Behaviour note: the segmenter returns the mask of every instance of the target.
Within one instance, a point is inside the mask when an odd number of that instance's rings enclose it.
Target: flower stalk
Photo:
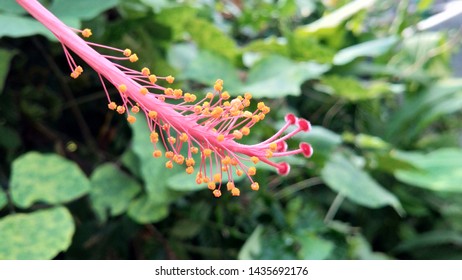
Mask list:
[[[174,80],[173,76],[160,77],[151,73],[150,69],[145,67],[137,71],[117,63],[124,60],[134,62],[138,60],[138,56],[128,49],[122,49],[101,45],[84,40],[92,35],[90,29],[76,30],[67,26],[63,23],[36,0],[16,0],[20,5],[54,34],[62,45],[71,70],[71,78],[78,78],[83,72],[83,68],[75,63],[71,52],[78,56],[94,70],[98,73],[108,100],[108,109],[127,116],[127,122],[134,123],[141,112],[146,118],[151,132],[150,139],[153,144],[153,156],[157,158],[166,157],[165,167],[169,169],[175,165],[183,165],[188,174],[196,173],[196,180],[198,184],[206,183],[215,197],[221,196],[223,174],[227,175],[226,189],[237,197],[241,191],[233,184],[235,176],[247,175],[252,190],[258,190],[260,185],[251,178],[257,173],[255,164],[262,162],[274,167],[280,175],[287,175],[291,169],[287,162],[276,162],[271,159],[300,154],[310,158],[313,148],[307,143],[300,143],[299,148],[294,150],[288,150],[286,140],[301,132],[309,132],[310,123],[289,113],[285,119],[286,123],[279,131],[263,142],[252,145],[245,145],[236,141],[248,135],[255,124],[263,120],[271,109],[262,102],[258,102],[256,111],[249,111],[252,98],[250,92],[234,98],[224,89],[223,80],[217,80],[212,91],[199,100],[195,94],[168,87]],[[118,103],[112,100],[106,86],[106,80],[118,90],[121,101]],[[103,54],[96,50],[103,49],[116,55]],[[287,132],[290,127],[295,127],[291,132]],[[197,164],[195,159],[199,158]]]

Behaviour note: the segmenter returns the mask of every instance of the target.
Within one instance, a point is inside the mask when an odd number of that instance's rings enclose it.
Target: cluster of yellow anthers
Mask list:
[[[226,189],[234,196],[240,195],[240,190],[236,187],[234,177],[247,176],[250,182],[250,189],[257,191],[260,185],[251,178],[257,173],[256,164],[261,161],[276,168],[279,174],[286,175],[291,167],[285,162],[274,162],[269,159],[299,154],[309,157],[312,153],[311,145],[302,142],[297,150],[287,150],[286,140],[300,132],[310,130],[309,121],[297,118],[291,114],[286,115],[286,124],[271,137],[260,143],[253,145],[246,145],[236,142],[249,134],[252,126],[264,119],[271,109],[260,101],[253,110],[251,104],[252,96],[249,92],[234,98],[223,88],[223,81],[219,78],[215,83],[212,90],[199,100],[195,94],[160,85],[158,80],[163,80],[168,84],[173,84],[174,80],[173,76],[159,77],[151,73],[150,69],[145,67],[140,70],[135,70],[113,62],[123,60],[135,62],[139,59],[130,49],[119,49],[88,42],[84,42],[89,46],[103,48],[121,53],[121,56],[111,56],[98,53],[100,62],[97,66],[91,66],[98,72],[108,99],[108,108],[120,114],[126,114],[128,123],[134,123],[139,112],[146,116],[151,133],[150,138],[154,148],[152,155],[157,158],[165,156],[166,160],[165,167],[171,169],[175,165],[183,166],[188,174],[196,173],[196,184],[206,184],[216,197],[220,197],[223,183],[226,175]],[[112,101],[104,83],[104,79],[110,81],[118,90],[121,100],[119,104]],[[71,76],[76,79],[83,71],[82,67],[76,65],[66,48],[64,49],[72,70]],[[80,32],[86,38],[91,35],[91,30],[87,29]],[[287,129],[293,125],[298,127],[287,134]],[[109,67],[106,72],[104,66]]]
[[[98,73],[108,100],[108,108],[120,114],[126,114],[128,122],[135,123],[137,114],[142,113],[148,121],[154,157],[166,156],[166,168],[173,168],[174,164],[184,166],[188,174],[196,173],[196,183],[206,184],[216,197],[221,196],[222,183],[226,180],[226,188],[234,196],[238,196],[240,191],[235,184],[234,176],[246,176],[250,182],[250,189],[259,190],[259,184],[252,179],[257,171],[255,164],[261,162],[274,167],[280,175],[289,174],[290,166],[285,162],[274,162],[272,158],[279,158],[297,154],[302,154],[307,157],[311,156],[312,150],[308,143],[300,143],[298,149],[288,150],[286,141],[298,133],[310,131],[310,123],[291,114],[286,115],[284,126],[272,136],[262,142],[252,145],[245,145],[235,141],[249,134],[252,126],[264,119],[271,109],[262,102],[253,107],[251,103],[252,96],[248,93],[232,98],[228,92],[223,90],[223,80],[216,80],[212,91],[196,102],[198,98],[195,94],[185,93],[181,90],[162,86],[163,81],[170,85],[175,81],[172,76],[160,77],[155,75],[146,67],[137,71],[117,63],[124,60],[132,62],[138,61],[138,56],[127,49],[123,50],[86,41],[76,34],[76,30],[67,26],[35,0],[16,0],[19,4],[51,31],[61,43],[70,67],[72,77],[77,78],[82,74],[83,68],[75,63],[70,51],[77,55]],[[104,81],[108,81],[117,88],[121,100],[118,104],[112,101]],[[100,53],[97,48],[105,49],[120,54],[115,56]],[[86,39],[92,35],[91,29],[84,29],[80,34]],[[292,126],[296,127],[289,131]]]

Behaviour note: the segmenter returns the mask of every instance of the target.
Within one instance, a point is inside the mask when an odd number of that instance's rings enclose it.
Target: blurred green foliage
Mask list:
[[[462,159],[461,138],[462,80],[450,77],[450,54],[461,35],[450,30],[443,32],[423,31],[404,36],[402,32],[424,18],[433,1],[421,1],[411,10],[408,1],[285,0],[217,1],[196,0],[180,1],[150,0],[108,1],[41,1],[71,27],[92,27],[95,42],[135,50],[141,58],[139,67],[148,66],[160,75],[175,74],[178,86],[198,94],[204,92],[218,78],[224,79],[226,89],[235,95],[248,91],[272,106],[271,114],[255,128],[248,142],[263,140],[278,128],[284,115],[290,111],[314,124],[311,132],[296,139],[311,142],[315,152],[311,159],[291,158],[292,172],[286,177],[280,177],[272,170],[262,168],[255,177],[261,186],[259,192],[252,192],[245,178],[237,182],[242,191],[240,199],[227,195],[215,200],[203,184],[199,186],[181,170],[166,171],[163,161],[152,158],[147,126],[141,120],[129,126],[123,118],[106,109],[105,95],[96,74],[89,69],[77,80],[69,79],[64,53],[51,34],[29,16],[12,0],[3,0],[0,9],[0,217],[0,259],[394,259],[462,259]]]

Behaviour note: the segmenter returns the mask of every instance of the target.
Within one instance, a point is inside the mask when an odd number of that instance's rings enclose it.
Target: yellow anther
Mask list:
[[[255,182],[251,184],[251,189],[255,191],[258,191],[259,189],[259,184],[256,182]]]
[[[198,184],[202,184],[203,182],[202,178],[198,177],[196,177],[196,183]]]
[[[253,163],[256,164],[259,162],[259,158],[255,157],[257,156],[253,156],[250,158]]]
[[[239,116],[242,112],[236,108],[232,108],[230,111],[231,116]]]
[[[129,49],[125,49],[123,52],[123,55],[127,57],[130,57],[132,53],[133,52]]]
[[[173,83],[175,78],[172,76],[170,75],[165,78],[168,83],[172,84]]]
[[[257,108],[260,110],[262,110],[265,106],[264,102],[260,102],[257,104]]]
[[[250,176],[254,176],[256,173],[256,168],[252,166],[251,168],[250,166],[247,172]]]
[[[222,160],[223,161],[221,161],[223,165],[229,165],[231,162],[231,158],[229,156],[225,156]]]
[[[143,67],[141,71],[142,75],[147,76],[151,75],[150,74],[150,69],[146,67]]]
[[[217,189],[213,191],[213,195],[217,198],[221,196],[221,191]]]
[[[249,135],[250,131],[249,127],[242,127],[241,129],[241,133],[245,136]]]
[[[224,107],[229,107],[230,106],[230,102],[229,101],[225,101],[223,104]]]
[[[265,114],[261,113],[259,113],[258,116],[260,121],[263,120],[264,120],[265,116]]]
[[[125,107],[121,106],[117,106],[116,111],[120,114],[124,114],[125,112]]]
[[[192,147],[190,148],[191,152],[191,153],[196,154],[198,153],[199,149],[196,147]]]
[[[127,90],[127,86],[124,84],[120,84],[118,87],[118,89],[121,93],[125,93]]]
[[[158,114],[156,111],[149,111],[148,116],[152,119],[153,119],[157,118]]]
[[[214,182],[216,183],[220,183],[222,179],[222,178],[221,174],[217,174],[219,173],[215,174],[214,173],[213,179],[214,177]]]
[[[227,190],[230,191],[234,188],[235,188],[235,186],[233,182],[228,182],[227,185]]]
[[[174,155],[173,159],[178,165],[182,165],[184,162],[184,156],[182,155],[177,154],[179,155]]]
[[[209,156],[212,154],[212,150],[207,148],[203,150],[203,152],[204,156],[208,157]]]
[[[268,114],[270,112],[270,108],[268,106],[264,106],[261,110],[263,114]]]
[[[238,140],[242,138],[243,134],[238,130],[234,130],[232,134],[233,134],[234,138]]]
[[[196,114],[200,114],[202,111],[202,107],[200,105],[196,105],[194,108],[194,113]]]
[[[144,87],[141,87],[139,91],[142,95],[146,95],[148,93],[148,89]]]
[[[239,162],[238,161],[236,158],[232,158],[230,163],[232,164],[230,165],[237,166]]]
[[[202,111],[202,115],[207,116],[211,115],[210,114],[210,112],[208,108],[204,108]]]
[[[232,196],[239,196],[240,194],[240,190],[239,189],[235,187],[235,189],[234,187],[231,191]]]
[[[115,102],[111,102],[108,104],[108,108],[111,110],[115,110],[117,107],[116,103]]]
[[[191,166],[190,166],[186,168],[186,173],[188,174],[192,174],[194,172],[194,168]]]
[[[167,168],[172,169],[173,168],[173,164],[172,161],[167,161],[165,165],[166,167]]]
[[[192,158],[187,158],[186,160],[186,164],[189,168],[189,166],[194,166],[195,164],[195,160]]]
[[[170,128],[170,124],[166,123],[162,125],[162,129],[166,131],[168,131]]]
[[[174,90],[171,88],[166,88],[164,91],[165,96],[166,95],[171,96],[174,94]]]
[[[222,113],[223,113],[223,109],[220,107],[216,107],[212,110],[211,115],[212,117],[216,118],[220,118]]]
[[[184,101],[187,102],[193,102],[197,99],[196,95],[189,93],[185,93],[184,97]]]
[[[248,93],[244,93],[244,97],[246,100],[250,100],[252,97],[252,95],[251,94],[247,92]]]
[[[138,57],[137,54],[133,54],[129,56],[129,61],[133,63],[134,62],[138,61]]]
[[[135,117],[131,115],[130,114],[127,118],[127,121],[132,124],[136,121],[136,117]]]
[[[220,142],[224,141],[225,137],[223,134],[219,134],[217,137],[217,140]]]
[[[236,171],[236,175],[239,176],[243,175],[243,171],[241,169],[237,169]]]
[[[149,74],[149,81],[153,84],[157,82],[157,78],[156,75],[151,74],[150,76]]]
[[[81,66],[77,66],[74,71],[81,74],[82,72],[83,74],[83,68]]]
[[[171,151],[167,151],[166,153],[165,151],[165,157],[169,159],[172,159],[174,155],[175,154]]]
[[[269,144],[269,149],[273,152],[275,152],[277,149],[277,144],[273,142],[274,143]]]
[[[208,185],[207,185],[210,190],[215,190],[216,186],[214,182],[208,182]]]
[[[164,102],[165,101],[165,97],[163,96],[159,96],[156,98],[160,101]]]
[[[252,115],[252,120],[255,124],[256,123],[260,121],[260,117],[258,115],[254,115],[253,117]]]
[[[151,131],[150,137],[150,141],[153,143],[157,143],[159,139],[159,137],[158,133],[157,133],[153,131],[152,133]]]
[[[206,94],[206,98],[208,99],[212,99],[214,95],[213,93],[209,92]]]
[[[153,153],[153,157],[158,158],[162,156],[162,151],[160,150],[155,150]]]
[[[73,71],[70,75],[72,78],[77,79],[80,75],[81,74],[75,71]]]
[[[204,184],[205,183],[208,183],[210,180],[206,175],[203,179]]]
[[[228,171],[228,167],[226,166],[222,166],[221,169],[223,172],[227,172]]]
[[[167,137],[169,138],[167,139],[169,143],[173,145],[174,144],[176,143],[176,138],[172,136],[169,136],[171,137]]]
[[[269,159],[270,158],[273,156],[273,152],[270,150],[266,150],[265,153],[265,157]]]
[[[179,138],[181,142],[187,142],[189,137],[188,136],[186,133],[182,133]]]
[[[224,100],[228,100],[230,98],[230,94],[226,91],[225,90],[222,94],[221,92],[221,98]]]
[[[245,111],[243,114],[244,117],[247,118],[251,118],[253,116],[252,112],[248,111]]]
[[[250,100],[246,99],[245,98],[242,102],[242,105],[245,107],[249,107],[250,105]]]
[[[91,29],[87,28],[85,28],[81,33],[83,37],[87,38],[91,36],[92,36],[92,32]]]
[[[131,108],[131,112],[136,114],[137,113],[141,110],[140,109],[138,106],[134,106]]]
[[[183,95],[183,91],[180,89],[175,89],[173,92],[173,94],[176,99],[178,99]]]
[[[238,98],[237,99],[240,101],[244,100],[244,98],[240,95],[236,97]]]
[[[223,86],[223,81],[220,79],[216,81],[214,85],[214,88],[215,90],[220,92],[221,90],[222,92]]]

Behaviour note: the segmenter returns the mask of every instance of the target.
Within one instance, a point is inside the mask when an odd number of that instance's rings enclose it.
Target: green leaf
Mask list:
[[[189,66],[181,76],[182,79],[189,79],[208,85],[213,85],[217,79],[222,79],[224,82],[224,87],[231,90],[240,87],[241,83],[237,74],[237,70],[228,59],[220,55],[207,51],[202,50],[194,60],[190,62]]]
[[[0,124],[0,135],[3,135],[0,139],[0,147],[2,147],[8,150],[14,150],[20,147],[22,142],[19,133],[14,129],[8,126],[1,126]]]
[[[439,81],[413,98],[409,98],[391,118],[387,127],[386,136],[387,139],[397,139],[411,140],[438,118],[445,115],[450,114],[462,109],[462,79],[445,79]]]
[[[393,206],[398,213],[402,213],[403,210],[399,201],[392,193],[385,189],[369,176],[365,171],[358,168],[343,155],[339,153],[335,153],[324,167],[321,173],[322,179],[330,188],[360,205],[372,208],[378,208],[387,205]]]
[[[326,46],[326,43],[321,43],[319,39],[315,37],[311,34],[298,30],[292,34],[288,34],[287,39],[287,45],[290,56],[293,60],[300,61],[311,61],[320,63],[325,64],[331,64],[334,56],[336,54],[336,50],[330,46]]]
[[[1,185],[0,188],[0,210],[7,205],[8,201],[6,193],[1,189]]]
[[[128,216],[138,223],[142,224],[153,223],[157,222],[162,220],[168,216],[168,204],[164,203],[161,203],[156,200],[152,199],[148,196],[145,195],[133,201],[128,208]]]
[[[192,43],[183,43],[179,44],[176,44],[170,47],[167,54],[168,63],[179,71],[184,72],[189,68],[192,63],[198,61],[194,59],[196,59],[199,53],[197,47]],[[210,84],[210,81],[206,82]]]
[[[444,148],[426,154],[419,152],[409,152],[397,151],[394,155],[401,160],[405,160],[415,166],[418,170],[399,170],[395,172],[395,177],[401,181],[411,185],[428,189],[433,191],[454,192],[462,192],[462,185],[459,183],[462,182],[462,149],[452,148]]]
[[[263,226],[259,225],[255,229],[250,236],[246,241],[243,246],[239,252],[238,257],[239,260],[252,260],[259,256],[261,253],[262,243],[261,241],[264,229]]]
[[[380,252],[374,252],[366,238],[359,234],[358,234],[348,238],[348,243],[351,256],[352,259],[369,260],[383,260],[388,259],[390,258],[386,255]]]
[[[460,232],[441,230],[436,230],[424,233],[416,236],[412,236],[412,239],[406,240],[397,246],[395,250],[398,252],[412,251],[420,248],[424,248],[428,250],[429,247],[433,247],[440,246],[446,244],[453,246],[462,246],[462,235]]]
[[[104,11],[114,7],[118,4],[119,0],[107,0],[103,1],[87,0],[72,1],[64,0],[55,0],[49,8],[49,10],[59,18],[74,18],[82,20],[87,20],[91,19],[95,17]]]
[[[381,55],[389,51],[392,46],[397,43],[399,39],[395,35],[390,37],[382,38],[374,40],[369,41],[348,47],[341,50],[335,55],[333,59],[333,63],[337,65],[343,65],[349,63],[355,59],[361,57],[376,57]]]
[[[171,176],[167,179],[167,184],[170,189],[177,191],[193,191],[202,190],[207,188],[207,184],[202,184],[198,185],[195,180],[195,178],[193,174],[188,174],[184,172],[180,172],[182,173],[178,173]]]
[[[307,25],[303,27],[303,30],[310,32],[316,32],[323,29],[329,29],[334,28],[338,26],[346,20],[360,11],[369,7],[373,5],[377,1],[373,0],[355,0],[345,5],[331,13],[314,22]]]
[[[43,202],[49,204],[59,204],[68,202],[76,199],[86,194],[90,189],[90,183],[85,175],[75,163],[55,154],[42,154],[35,152],[30,152],[14,160],[12,165],[11,186],[11,194],[13,202],[18,206],[22,208],[28,208],[36,202]]]
[[[328,258],[332,252],[334,248],[334,243],[325,239],[320,237],[313,233],[309,233],[305,235],[298,235],[296,240],[299,240],[301,247],[299,253],[301,259],[308,260],[322,260]]]
[[[2,4],[0,7],[0,11],[3,11],[12,14],[23,14],[27,12],[14,0],[2,0]]]
[[[73,218],[67,209],[63,207],[57,207],[49,209],[37,211],[25,214],[13,214],[0,219],[0,229],[2,241],[0,244],[0,259],[30,260],[35,259],[51,259],[56,256],[59,252],[64,251],[71,245],[72,239],[75,229]]]
[[[207,50],[221,55],[227,58],[228,60],[233,61],[236,56],[237,56],[238,52],[237,46],[234,40],[221,31],[217,26],[210,22],[196,17],[191,19],[184,27],[185,31],[191,35],[191,39],[197,44],[200,49]]]
[[[327,75],[320,78],[320,83],[315,86],[317,90],[321,91],[344,98],[352,102],[360,101],[361,100],[374,99],[383,95],[393,93],[394,91],[392,85],[385,82],[379,81],[374,81],[367,83],[363,83],[356,78],[352,77],[335,75]]]
[[[318,78],[320,75],[329,70],[330,66],[309,62],[295,62],[285,57],[273,55],[274,56],[269,56],[261,60],[250,69],[247,79],[247,84],[240,89],[240,92],[251,92],[253,96],[258,97],[277,98],[289,95],[300,95],[301,91],[300,87],[303,82],[310,79]]]
[[[107,220],[107,215],[116,216],[125,212],[128,208],[131,201],[141,190],[141,185],[132,178],[123,172],[117,167],[117,166],[108,163],[100,166],[95,170],[91,176],[90,180],[92,187],[90,193],[90,198],[92,202],[92,206],[99,219],[103,221]]]
[[[0,49],[0,95],[3,90],[5,80],[9,71],[10,63],[10,61],[14,54],[14,52],[2,49]]]
[[[0,14],[0,26],[3,26],[0,30],[0,38],[5,36],[10,37],[16,38],[29,36],[36,35],[42,35],[46,37],[52,41],[57,41],[56,37],[47,29],[40,23],[34,19],[27,17],[15,15],[4,14]],[[80,21],[75,18],[61,18],[67,25],[76,28],[80,28]]]

